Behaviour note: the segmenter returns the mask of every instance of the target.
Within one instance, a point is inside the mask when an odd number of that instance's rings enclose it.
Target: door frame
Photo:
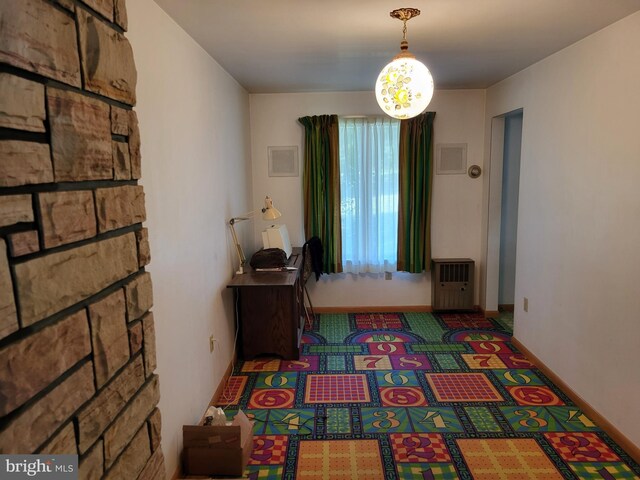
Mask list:
[[[485,244],[484,259],[485,266],[481,291],[481,304],[486,316],[496,316],[498,312],[501,230],[502,204],[502,182],[504,159],[504,149],[506,117],[519,113],[523,113],[523,130],[524,128],[524,111],[522,107],[493,117],[491,123],[489,154],[489,164],[485,170],[488,178],[487,183],[486,238],[483,239]]]

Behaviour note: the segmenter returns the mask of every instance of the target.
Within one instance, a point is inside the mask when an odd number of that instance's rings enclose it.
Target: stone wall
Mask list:
[[[0,453],[79,454],[81,479],[159,479],[165,476],[160,437],[159,389],[156,368],[151,278],[144,268],[150,261],[143,188],[137,184],[141,174],[138,122],[134,111],[136,75],[132,49],[124,33],[127,28],[125,0],[1,0],[0,11],[0,231]]]

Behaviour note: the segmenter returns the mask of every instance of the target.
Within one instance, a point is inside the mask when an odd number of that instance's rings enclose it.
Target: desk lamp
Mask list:
[[[239,260],[239,268],[236,274],[244,274],[244,267],[247,263],[246,258],[237,237],[234,226],[238,222],[251,219],[258,210],[253,211],[237,217],[230,218],[229,223],[235,247]],[[271,196],[266,196],[264,202],[264,207],[260,210],[262,213],[262,219],[266,221],[280,218],[282,213],[273,206],[273,202]]]

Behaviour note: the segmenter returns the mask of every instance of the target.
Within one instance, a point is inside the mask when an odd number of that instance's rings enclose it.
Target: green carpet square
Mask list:
[[[353,353],[357,354],[363,352],[363,347],[359,345],[308,345],[309,353],[328,353],[326,354],[335,353]]]
[[[581,410],[574,406],[551,406],[546,408],[559,422],[562,426],[564,430],[571,431],[597,431],[601,429],[584,414]]]
[[[382,370],[380,371],[375,371],[376,379],[379,387],[418,386],[420,385],[414,371],[404,370]]]
[[[409,415],[415,432],[457,433],[465,431],[453,408],[449,407],[418,407],[409,409]]]
[[[452,354],[436,354],[435,357],[436,360],[441,369],[446,370],[457,370],[461,368],[455,359]]]
[[[348,408],[327,408],[326,430],[328,434],[348,434],[352,432],[351,423],[351,416]]]
[[[249,465],[246,470],[248,474],[248,478],[255,480],[281,480],[283,475],[284,467],[279,465]]]
[[[388,407],[378,408],[370,408],[366,407],[362,409],[362,415],[363,431],[366,433],[378,433],[401,432],[411,432],[409,420],[405,408],[399,408]]]
[[[510,333],[514,332],[513,331],[513,327],[514,323],[513,312],[500,312],[499,316],[495,319],[504,329]]]
[[[465,407],[465,411],[473,424],[475,429],[480,433],[502,432],[501,428],[498,424],[488,408],[480,406],[481,407]]]
[[[263,372],[258,375],[256,382],[255,388],[295,388],[297,380],[298,374],[297,372]]]
[[[467,346],[460,344],[415,344],[411,347],[414,352],[467,352]]]
[[[441,341],[445,330],[440,325],[438,321],[429,313],[413,312],[403,314],[412,332],[420,336],[426,341]]]
[[[321,318],[320,326],[319,330],[321,335],[326,339],[327,343],[343,343],[347,336],[352,332],[349,323],[349,319],[347,314],[323,314]]]
[[[274,409],[270,411],[269,420],[265,430],[265,434],[286,434],[284,435],[297,434],[305,435],[314,433],[314,421],[315,411],[310,408],[308,409]]]
[[[568,464],[570,467],[580,480],[593,480],[598,479],[617,480],[632,479],[637,480],[638,478],[630,468],[623,463],[615,462],[574,463],[573,462]]]
[[[328,371],[344,371],[346,367],[345,362],[345,356],[326,356],[326,367]]]
[[[519,432],[556,432],[565,430],[560,423],[550,413],[547,407],[527,406],[520,406],[516,407],[500,407],[500,410],[511,426],[514,431]]]
[[[516,386],[533,385],[540,386],[545,384],[532,370],[522,369],[513,369],[507,370],[502,369],[498,370],[492,370],[493,373],[504,386]]]

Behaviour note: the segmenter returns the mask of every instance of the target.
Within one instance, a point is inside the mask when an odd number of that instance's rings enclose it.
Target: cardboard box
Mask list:
[[[192,475],[227,475],[242,476],[246,467],[253,447],[253,424],[242,411],[238,411],[231,424],[224,426],[183,426],[183,457],[185,474]]]

